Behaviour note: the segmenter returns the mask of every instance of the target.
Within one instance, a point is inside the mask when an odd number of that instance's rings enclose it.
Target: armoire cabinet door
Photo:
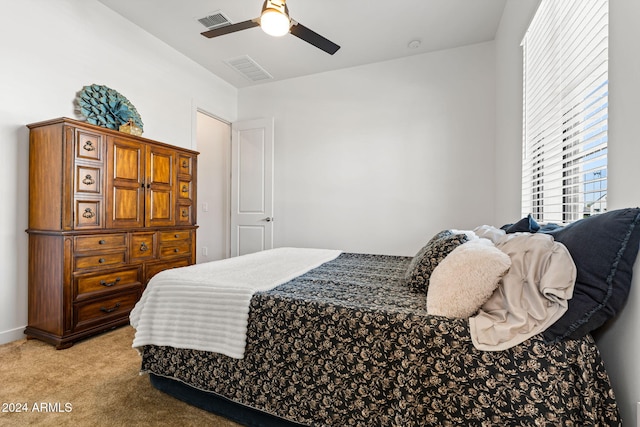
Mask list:
[[[174,150],[161,147],[151,146],[147,146],[146,151],[146,163],[147,167],[146,176],[146,185],[145,208],[146,226],[170,226],[175,225],[175,180],[176,174],[175,169],[176,155]]]
[[[115,137],[109,137],[107,144],[107,195],[106,224],[108,228],[144,227],[144,189],[145,144]]]

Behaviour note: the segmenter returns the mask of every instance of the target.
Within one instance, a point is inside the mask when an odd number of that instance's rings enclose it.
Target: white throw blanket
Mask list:
[[[255,292],[269,290],[336,258],[342,252],[335,250],[292,248],[278,248],[237,257],[180,268],[162,271],[151,279],[141,298],[130,314],[130,321],[136,332],[133,343],[134,348],[146,345],[158,345],[217,352],[235,358],[243,358],[245,346],[250,300]]]

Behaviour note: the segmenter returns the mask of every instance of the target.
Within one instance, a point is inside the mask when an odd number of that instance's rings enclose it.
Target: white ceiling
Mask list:
[[[280,38],[268,36],[258,27],[210,39],[199,34],[208,29],[196,20],[221,10],[233,23],[256,18],[260,15],[263,0],[98,0],[102,3],[236,87],[240,88],[260,83],[252,82],[226,64],[224,60],[248,55],[274,77],[273,81],[376,62],[493,40],[507,0],[400,0],[388,2],[365,0],[287,0],[290,17],[342,47],[334,55],[330,55],[290,34]],[[416,48],[408,47],[411,40],[418,40],[422,43]]]

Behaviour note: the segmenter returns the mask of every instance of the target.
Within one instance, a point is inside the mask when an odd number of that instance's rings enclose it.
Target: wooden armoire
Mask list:
[[[30,124],[29,171],[29,210],[28,325],[25,331],[27,337],[40,339],[55,345],[59,349],[65,348],[82,338],[129,322],[129,315],[151,276],[165,269],[195,264],[197,152],[66,118]]]

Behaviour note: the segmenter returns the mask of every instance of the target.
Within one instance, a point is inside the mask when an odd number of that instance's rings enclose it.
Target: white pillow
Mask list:
[[[454,318],[467,318],[475,314],[480,308],[491,296],[497,287],[503,275],[509,270],[511,263],[510,257],[499,249],[489,240],[485,238],[480,238],[458,246],[439,263],[430,276],[430,282],[427,293],[427,313]]]

